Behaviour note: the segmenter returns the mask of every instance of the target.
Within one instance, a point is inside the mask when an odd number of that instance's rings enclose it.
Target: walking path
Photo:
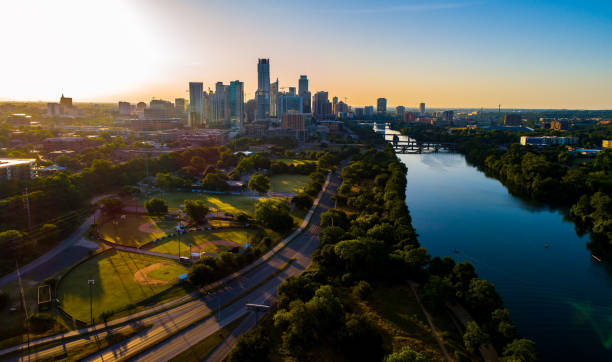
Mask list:
[[[469,322],[473,321],[472,317],[462,306],[458,305],[452,305],[447,302],[447,306],[459,321],[463,324],[464,328],[466,327]],[[492,361],[494,362],[499,360],[497,353],[494,347],[489,343],[480,346],[480,351],[482,356],[485,361]]]
[[[418,303],[422,310],[426,318],[434,336],[442,351],[447,361],[452,362],[452,360],[449,355],[442,341],[439,336],[434,324],[433,323],[429,314],[426,310],[422,304],[418,295],[415,287],[417,284],[411,281],[409,283],[412,290]]]

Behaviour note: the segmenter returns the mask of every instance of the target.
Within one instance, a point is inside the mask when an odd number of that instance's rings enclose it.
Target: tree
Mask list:
[[[15,256],[19,249],[23,248],[23,243],[26,235],[21,232],[17,230],[8,230],[6,231],[0,232],[0,249],[3,250],[3,253],[8,256]]]
[[[473,278],[470,282],[468,290],[466,294],[466,301],[470,309],[473,311],[483,315],[489,315],[493,311],[502,305],[501,297],[499,295],[495,290],[493,284],[485,280],[477,278]]]
[[[318,160],[318,165],[319,169],[323,170],[327,170],[334,166],[334,162],[335,162],[334,158],[332,154],[328,152],[325,152]]]
[[[124,203],[119,199],[111,197],[108,197],[103,199],[98,202],[101,207],[102,212],[108,215],[116,215],[122,212],[124,205]]]
[[[338,226],[346,230],[349,226],[349,222],[348,217],[344,211],[339,209],[329,209],[329,210],[321,214],[321,226],[325,227],[330,226]]]
[[[345,230],[340,227],[336,226],[327,226],[320,234],[320,245],[333,245],[339,242],[344,238],[346,234]]]
[[[256,174],[253,174],[249,181],[248,185],[249,189],[250,189],[257,192],[261,194],[263,194],[267,193],[270,188],[270,181],[268,177],[264,175],[258,173],[254,173]]]
[[[145,202],[145,207],[147,211],[148,214],[153,215],[162,215],[167,213],[168,211],[168,207],[166,203],[163,199],[157,198],[154,197]]]
[[[189,216],[191,220],[197,223],[200,223],[204,221],[209,211],[208,206],[201,200],[184,200],[184,209],[185,213]]]
[[[428,359],[421,353],[415,351],[409,346],[404,346],[400,351],[390,354],[385,357],[384,362],[424,362]]]
[[[503,351],[503,356],[502,360],[509,362],[519,361],[524,362],[532,362],[537,361],[537,355],[535,345],[533,341],[526,339],[515,339],[514,341],[506,346]]]
[[[308,210],[313,204],[313,198],[307,194],[303,192],[300,192],[291,199],[291,203],[295,205],[298,208],[304,210]]]
[[[255,220],[265,227],[267,227],[279,231],[285,231],[289,229],[293,226],[293,219],[289,213],[289,206],[284,200],[270,199],[265,199],[257,202],[255,206]]]
[[[483,344],[489,342],[489,335],[483,332],[475,321],[469,321],[466,326],[466,330],[463,337],[464,344],[467,350],[473,353]]]
[[[227,190],[229,186],[226,181],[225,175],[217,172],[208,172],[204,177],[202,184],[203,188],[209,190],[213,190],[222,191]]]

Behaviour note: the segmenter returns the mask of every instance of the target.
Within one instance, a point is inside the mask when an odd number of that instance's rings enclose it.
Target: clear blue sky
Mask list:
[[[438,107],[493,107],[500,103],[505,107],[612,108],[612,1],[500,1],[494,0],[358,1],[198,0],[149,0],[63,1],[26,0],[13,4],[0,4],[0,12],[13,14],[0,30],[15,35],[9,39],[7,49],[13,49],[27,59],[4,59],[6,66],[0,69],[0,99],[54,99],[63,91],[78,100],[148,100],[152,97],[171,98],[185,96],[187,81],[199,80],[212,89],[215,81],[244,80],[248,99],[256,88],[256,63],[258,57],[271,57],[271,76],[280,79],[281,86],[296,86],[300,73],[309,75],[312,90],[326,90],[356,105],[374,104],[376,97],[387,97],[391,105],[415,106],[421,100]],[[25,12],[33,6],[42,7],[37,16]],[[41,51],[52,52],[53,56],[40,57]],[[40,83],[41,87],[31,88],[31,83]]]

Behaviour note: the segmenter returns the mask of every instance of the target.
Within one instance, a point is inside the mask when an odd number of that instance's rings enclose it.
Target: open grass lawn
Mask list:
[[[163,218],[153,218],[146,215],[126,214],[126,219],[119,217],[109,220],[102,221],[100,227],[100,232],[105,239],[111,241],[124,245],[138,247],[151,241],[165,236],[172,232],[177,223],[176,221],[166,220]]]
[[[191,243],[193,251],[217,253],[230,250],[237,245],[243,245],[250,242],[257,237],[258,231],[255,229],[223,229],[211,231],[193,232],[181,235],[181,256],[189,256],[189,245]],[[163,241],[158,244],[150,244],[149,250],[162,253],[178,255],[178,238],[174,237]],[[234,243],[217,243],[214,241],[229,241]]]
[[[281,174],[270,177],[270,191],[274,192],[287,193],[294,193],[296,194],[303,189],[307,185],[309,181],[309,177],[304,175]]]
[[[178,283],[178,276],[188,271],[186,267],[170,260],[144,255],[115,251],[109,251],[87,261],[63,277],[58,287],[57,294],[65,311],[74,317],[83,321],[89,321],[89,290],[87,281],[91,279],[96,280],[93,289],[93,300],[94,316],[98,316],[96,321],[101,321],[100,314],[106,311],[116,311],[125,309],[130,305],[136,304],[165,291]],[[138,277],[137,272],[147,267],[146,272],[139,273],[141,281],[137,281]]]
[[[287,164],[293,165],[295,166],[304,164],[309,163],[314,163],[317,161],[311,160],[291,159],[286,158],[283,158],[274,160],[275,161],[283,162]]]
[[[242,211],[247,213],[252,214],[254,210],[254,206],[258,199],[257,197],[253,197],[240,195],[215,195],[202,193],[182,192],[166,192],[164,193],[156,193],[148,197],[144,195],[135,200],[139,206],[143,206],[145,201],[152,197],[158,197],[164,199],[170,208],[182,208],[184,204],[184,200],[202,200],[214,211],[226,212],[235,214]]]

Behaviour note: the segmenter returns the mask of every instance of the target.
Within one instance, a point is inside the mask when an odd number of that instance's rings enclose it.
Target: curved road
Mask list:
[[[151,327],[119,344],[109,347],[92,356],[88,359],[108,361],[134,357],[140,360],[167,360],[246,313],[244,305],[248,303],[271,303],[275,297],[277,287],[289,276],[298,274],[309,266],[312,254],[319,245],[320,221],[320,214],[333,206],[332,196],[339,185],[338,171],[331,179],[307,228],[285,247],[269,259],[243,276],[229,282],[215,293],[196,299],[162,312],[131,322],[132,325],[143,323]],[[33,360],[53,356],[67,349],[78,347],[104,337],[109,332],[100,330],[91,336],[79,337],[72,341],[25,355],[17,360]],[[266,280],[281,268],[285,263],[290,262],[291,258],[296,258],[289,266],[273,278]],[[196,320],[210,313],[215,314],[188,328],[184,329]],[[111,329],[115,332],[125,330],[128,326],[121,326]],[[218,307],[230,303],[218,312]],[[176,334],[168,339],[168,334]]]

